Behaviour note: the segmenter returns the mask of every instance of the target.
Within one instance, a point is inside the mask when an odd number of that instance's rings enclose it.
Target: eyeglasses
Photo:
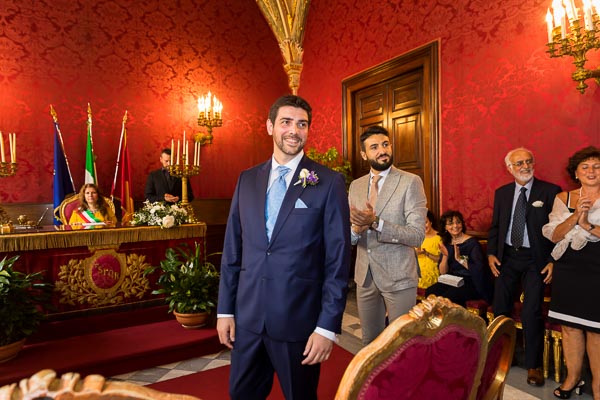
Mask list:
[[[535,163],[533,159],[528,159],[526,160],[521,160],[514,163],[511,163],[509,164],[513,166],[519,168],[526,164],[528,166],[529,166]]]

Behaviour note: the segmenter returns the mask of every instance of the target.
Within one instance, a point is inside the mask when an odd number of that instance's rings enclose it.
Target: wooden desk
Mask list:
[[[71,230],[67,227],[46,226],[39,229],[19,230],[11,234],[0,235],[0,258],[20,255],[14,269],[27,273],[45,271],[45,278],[56,286],[52,302],[56,310],[51,312],[50,317],[66,317],[92,313],[111,312],[116,310],[157,304],[157,298],[150,292],[155,289],[159,271],[147,276],[143,276],[144,270],[153,265],[157,265],[164,258],[166,249],[186,244],[193,247],[195,242],[204,247],[204,240],[206,233],[206,223],[184,225],[169,229],[162,229],[158,227],[121,227],[81,230]]]

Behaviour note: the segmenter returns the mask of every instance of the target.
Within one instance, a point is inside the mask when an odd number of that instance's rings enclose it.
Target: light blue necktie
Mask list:
[[[285,180],[285,176],[290,172],[290,168],[283,166],[278,166],[277,170],[279,174],[278,178],[274,181],[267,193],[267,197],[265,209],[266,227],[267,236],[270,242],[272,232],[284,197],[287,189]]]

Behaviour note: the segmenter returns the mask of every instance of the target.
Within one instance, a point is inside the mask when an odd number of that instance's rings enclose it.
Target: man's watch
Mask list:
[[[374,220],[370,227],[372,230],[376,230],[377,229],[379,225],[380,219],[377,215]]]

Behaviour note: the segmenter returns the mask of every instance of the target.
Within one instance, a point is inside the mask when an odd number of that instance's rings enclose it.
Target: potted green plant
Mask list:
[[[51,299],[53,284],[43,282],[43,271],[27,274],[14,270],[13,266],[19,256],[8,258],[4,257],[0,263],[0,362],[7,361],[16,356],[23,346],[26,338],[37,330],[41,321],[45,316],[43,309]]]
[[[308,158],[320,163],[333,170],[343,174],[344,176],[347,188],[348,188],[353,179],[350,162],[342,158],[335,147],[331,147],[323,153],[319,152],[314,148],[308,149],[306,154]]]
[[[173,312],[179,322],[186,328],[195,328],[205,325],[210,313],[216,306],[219,281],[219,274],[215,266],[203,256],[200,246],[196,243],[195,248],[189,250],[184,247],[167,249],[165,256],[158,267],[154,266],[145,271],[145,274],[150,274],[158,268],[161,272],[157,281],[159,289],[154,290],[151,294],[164,295],[169,308],[168,312]]]

